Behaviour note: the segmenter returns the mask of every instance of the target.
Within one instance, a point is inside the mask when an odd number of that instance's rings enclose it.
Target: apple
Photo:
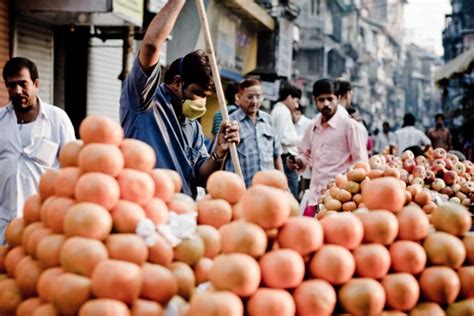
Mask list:
[[[414,159],[406,159],[404,160],[403,161],[403,169],[411,173],[416,166],[416,163]]]
[[[404,151],[401,155],[401,159],[404,160],[411,160],[415,159],[414,153],[410,150],[408,150]]]
[[[445,160],[446,159],[447,160],[451,160],[451,161],[453,164],[457,162],[459,162],[459,160],[458,156],[455,155],[451,153],[447,153],[446,156]]]
[[[467,181],[467,179],[465,177],[461,176],[462,177],[458,177],[458,182],[457,183],[461,184]]]
[[[453,164],[452,169],[454,171],[459,175],[457,176],[462,176],[464,175],[466,171],[466,167],[463,163],[459,162],[457,162]]]
[[[426,175],[424,179],[425,184],[431,184],[436,178],[436,177],[435,173],[431,170],[427,170],[426,173]]]
[[[369,158],[369,164],[371,168],[372,169],[379,169],[383,170],[384,165],[385,163],[385,159],[382,159],[383,156],[379,155],[375,155]]]
[[[423,178],[418,177],[414,177],[411,183],[412,184],[418,184],[418,185],[422,186],[424,185],[424,181]]]
[[[451,170],[453,167],[453,162],[451,160],[447,159],[444,160],[446,165],[445,164],[446,169]]]
[[[431,166],[431,170],[435,173],[436,177],[442,178],[447,170],[446,169],[445,167],[439,164],[438,164]]]
[[[461,204],[461,200],[457,197],[451,197],[449,200],[449,202],[458,203],[456,204]]]
[[[436,159],[431,162],[431,166],[440,165],[444,167],[446,167],[446,161],[442,159]]]
[[[422,156],[417,156],[415,159],[416,164],[419,165],[423,165],[423,166],[427,164],[428,160],[427,161],[426,157]]]
[[[445,149],[443,148],[436,148],[435,150],[434,148],[433,154],[433,158],[435,159],[439,158],[443,159],[445,158],[447,153]]]
[[[471,181],[472,179],[472,178],[471,174],[467,173],[466,174],[465,172],[464,177],[467,181]]]
[[[439,192],[440,191],[446,187],[446,185],[443,179],[437,178],[436,178],[431,185],[431,188],[434,190]]]
[[[413,169],[412,174],[415,178],[416,177],[424,179],[426,176],[426,168],[423,166],[418,165]]]
[[[461,185],[461,192],[468,194],[474,192],[474,182],[472,181],[467,181],[462,184]]]
[[[408,184],[409,183],[409,179],[408,181],[410,175],[408,171],[404,169],[400,169],[399,172],[400,170],[400,180],[404,182],[406,183],[404,184]]]
[[[471,205],[471,200],[469,198],[465,198],[467,199],[462,200],[461,204],[467,208],[469,208]]]
[[[453,196],[454,194],[454,193],[451,187],[450,186],[446,186],[446,187],[442,189],[440,193],[447,195],[449,197]]]
[[[456,183],[451,186],[451,187],[454,193],[458,192],[459,190],[460,192],[461,186],[459,183]]]
[[[444,173],[443,179],[447,185],[452,185],[458,182],[459,177],[458,177],[457,173],[451,170],[449,170]]]
[[[455,193],[455,196],[459,198],[462,201],[467,198],[467,195],[460,191],[459,191]]]

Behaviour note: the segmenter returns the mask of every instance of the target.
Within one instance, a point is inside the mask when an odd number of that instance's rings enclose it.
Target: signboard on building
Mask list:
[[[294,29],[295,25],[290,21],[282,17],[279,22],[279,38],[277,56],[277,62],[276,69],[277,75],[287,77],[288,79],[291,78],[292,70],[293,39],[294,33]]]
[[[236,59],[236,31],[237,27],[235,19],[229,14],[224,12],[219,15],[218,24],[217,43],[216,52],[219,65],[223,66],[227,68],[235,69],[236,67],[235,63]]]
[[[125,20],[138,26],[141,26],[143,22],[144,4],[144,0],[113,0],[113,13]]]

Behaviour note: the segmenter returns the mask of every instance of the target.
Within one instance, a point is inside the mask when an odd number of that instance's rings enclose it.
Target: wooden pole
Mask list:
[[[228,121],[229,117],[227,109],[223,90],[216,58],[214,49],[211,37],[207,16],[204,5],[203,0],[196,0],[196,4],[199,15],[201,27],[206,45],[214,80],[216,92],[218,97],[219,107],[224,121]],[[236,145],[235,143],[229,143],[229,147],[234,170],[239,176],[243,179],[242,171],[240,165]]]

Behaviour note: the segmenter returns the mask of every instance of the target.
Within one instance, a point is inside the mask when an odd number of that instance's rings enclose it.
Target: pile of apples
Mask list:
[[[401,180],[406,188],[406,204],[416,203],[426,211],[427,215],[431,213],[436,206],[447,201],[457,203],[469,208],[474,204],[474,166],[472,162],[467,160],[461,162],[456,155],[447,152],[442,148],[436,148],[429,157],[423,156],[415,157],[412,151],[405,151],[401,157],[390,155],[373,155],[368,162],[357,162],[346,174],[338,175],[329,184],[320,197],[320,218],[328,211],[353,211],[364,206],[361,193],[363,186],[370,180],[382,177],[393,177]]]

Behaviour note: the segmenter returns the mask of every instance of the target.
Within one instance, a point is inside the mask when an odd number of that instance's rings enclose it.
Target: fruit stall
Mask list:
[[[5,232],[6,246],[0,246],[0,315],[78,315],[82,316],[161,315],[197,316],[214,315],[283,315],[474,315],[474,238],[470,208],[474,201],[474,165],[438,148],[428,156],[415,157],[410,151],[401,156],[375,155],[367,162],[358,162],[345,174],[337,175],[320,196],[319,212],[315,218],[300,216],[299,204],[289,192],[285,175],[277,171],[260,171],[248,189],[236,174],[218,170],[209,177],[206,187],[207,195],[196,201],[181,193],[181,179],[175,171],[155,168],[156,156],[151,146],[136,140],[124,139],[120,124],[101,117],[87,117],[80,126],[81,139],[67,144],[60,152],[61,169],[48,171],[40,178],[38,194],[29,197],[24,206],[23,217],[14,219]]]

